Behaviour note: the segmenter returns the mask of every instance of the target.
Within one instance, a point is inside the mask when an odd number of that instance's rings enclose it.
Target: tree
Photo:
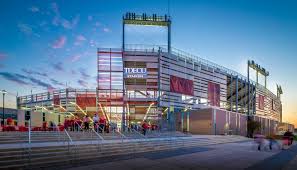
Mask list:
[[[257,121],[252,120],[248,120],[247,124],[247,128],[248,132],[247,133],[248,137],[252,138],[255,131],[260,130],[261,126],[261,123]]]

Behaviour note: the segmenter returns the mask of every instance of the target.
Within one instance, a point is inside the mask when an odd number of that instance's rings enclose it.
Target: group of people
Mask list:
[[[98,114],[96,112],[92,120],[88,115],[85,115],[82,120],[76,115],[70,119],[67,116],[66,119],[64,121],[64,128],[71,131],[90,130],[90,124],[93,119],[93,121],[94,130],[98,131],[96,132],[100,132],[104,131],[108,132],[109,131],[105,129],[109,126],[108,125],[107,122],[104,116],[103,116],[99,118]]]
[[[109,131],[109,126],[104,116],[100,117],[99,118],[98,114],[95,114],[93,118],[93,125],[96,132],[100,132],[100,133],[104,132],[104,131],[108,133]]]
[[[281,143],[280,145],[275,137],[276,136],[269,136],[267,139],[268,143],[265,143],[265,136],[263,135],[257,134],[254,136],[256,144],[258,145],[257,148],[260,152],[261,148],[264,148],[269,146],[269,149],[272,150],[274,145],[278,147],[280,150],[280,148],[284,149],[284,146],[289,146],[293,144],[294,136],[294,134],[288,130],[284,133],[284,134],[282,138],[282,146],[281,148]]]
[[[69,117],[66,117],[64,121],[64,127],[66,130],[75,131],[79,131],[81,128],[82,124],[82,120],[81,119],[80,120],[78,116],[74,116],[74,118],[73,116],[70,120]]]

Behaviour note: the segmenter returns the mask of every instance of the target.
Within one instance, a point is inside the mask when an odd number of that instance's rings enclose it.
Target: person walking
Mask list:
[[[99,118],[99,132],[103,133],[105,126],[106,120],[105,122],[105,117],[103,116]]]
[[[85,130],[89,130],[89,123],[90,119],[89,121],[89,116],[87,115],[85,116],[83,122],[84,120],[84,128]]]
[[[255,143],[259,146],[257,147],[260,152],[262,145],[263,147],[264,141],[264,136],[260,134],[256,134],[254,137],[254,139]]]
[[[285,145],[289,146],[293,144],[293,141],[294,137],[293,133],[289,131],[289,129],[284,133],[283,138],[283,150]]]
[[[97,114],[96,112],[93,118],[94,125],[94,129],[97,133],[98,131],[99,116]]]
[[[146,132],[148,128],[148,125],[146,121],[144,121],[142,125],[142,129],[144,137],[146,134]]]

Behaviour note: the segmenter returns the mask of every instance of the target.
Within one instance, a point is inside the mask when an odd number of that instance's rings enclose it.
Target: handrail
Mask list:
[[[70,142],[73,144],[73,141],[66,129],[64,129],[64,131],[68,137]]]
[[[92,130],[100,139],[104,141],[104,138],[98,133],[93,129]]]
[[[76,123],[78,127],[83,131],[83,128],[80,126],[82,125],[80,125],[75,121],[74,120],[75,125]]]
[[[97,123],[97,131],[99,128],[104,135],[104,129],[99,126],[98,125]]]
[[[117,128],[118,127],[111,124],[109,124],[112,129],[113,133],[115,131],[119,134],[121,134],[119,135],[123,138],[127,138],[124,134],[120,132],[121,131]]]
[[[130,129],[135,132],[139,135],[143,137],[144,138],[148,138],[146,136],[136,130],[125,125],[123,126],[126,127],[129,129]]]

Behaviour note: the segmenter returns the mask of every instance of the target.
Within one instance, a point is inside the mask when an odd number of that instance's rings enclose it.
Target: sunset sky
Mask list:
[[[168,0],[130,0],[58,1],[0,0],[0,88],[8,91],[6,99],[7,107],[15,107],[15,94],[23,95],[45,91],[67,87],[80,88],[96,88],[96,50],[100,47],[121,47],[122,35],[122,17],[124,13],[129,12],[165,15],[170,13],[172,20],[172,46],[179,49],[192,53],[246,75],[246,64],[248,59],[253,59],[271,73],[268,79],[268,88],[276,94],[276,83],[282,86],[284,94],[282,95],[284,120],[297,125],[297,77],[297,1],[293,0],[280,1],[266,0],[230,0],[226,1],[210,0],[171,0],[168,4]],[[157,27],[135,27],[127,27],[127,43],[148,44],[166,44],[166,29]],[[2,106],[2,95],[0,102]]]

